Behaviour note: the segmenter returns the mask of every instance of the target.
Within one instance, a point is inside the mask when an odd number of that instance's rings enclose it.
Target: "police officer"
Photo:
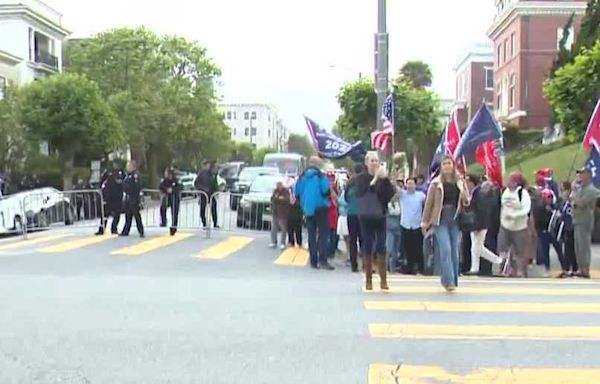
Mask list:
[[[167,168],[164,173],[164,177],[161,181],[159,187],[161,194],[161,204],[160,209],[161,227],[167,227],[167,208],[171,207],[171,220],[170,235],[174,236],[177,230],[179,209],[180,203],[180,196],[181,188],[175,175],[174,168]]]
[[[141,200],[140,196],[141,192],[141,184],[139,176],[136,169],[137,167],[136,161],[132,160],[127,163],[127,174],[123,182],[123,204],[126,220],[125,225],[120,236],[128,236],[132,225],[132,219],[135,219],[138,232],[140,237],[144,238],[144,229],[140,213],[141,205]]]
[[[122,211],[123,189],[124,172],[120,170],[118,164],[115,162],[112,170],[108,170],[104,173],[100,182],[102,197],[104,201],[104,217],[101,218],[100,226],[96,235],[103,235],[108,221],[108,217],[112,217],[111,230],[111,234],[118,234],[118,225]]]

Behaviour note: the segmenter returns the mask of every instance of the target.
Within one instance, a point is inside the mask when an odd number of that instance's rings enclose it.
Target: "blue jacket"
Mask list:
[[[316,210],[320,208],[329,208],[330,204],[329,196],[330,194],[330,184],[328,178],[324,175],[316,168],[310,166],[302,175],[296,184],[295,189],[296,196],[299,200],[305,215],[308,216],[313,216]]]

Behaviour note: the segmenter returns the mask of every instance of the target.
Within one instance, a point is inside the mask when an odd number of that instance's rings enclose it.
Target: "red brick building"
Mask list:
[[[459,124],[464,129],[484,102],[493,107],[494,87],[494,49],[491,42],[476,44],[458,60],[454,68],[456,76],[456,105]]]
[[[543,94],[543,84],[553,63],[564,28],[571,14],[576,14],[569,43],[573,41],[578,31],[578,27],[586,8],[586,1],[564,0],[548,0],[544,1],[526,0],[494,0],[497,10],[493,24],[487,32],[494,45],[494,76],[495,80],[494,99],[494,107],[497,116],[502,122],[525,129],[541,129],[550,125],[551,109]]]

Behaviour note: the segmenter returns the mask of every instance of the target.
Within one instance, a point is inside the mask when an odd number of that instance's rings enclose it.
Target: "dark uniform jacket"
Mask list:
[[[217,174],[210,170],[202,169],[198,174],[194,182],[195,189],[202,191],[206,193],[210,196],[217,191]]]
[[[140,179],[138,174],[135,170],[134,172],[127,174],[123,182],[124,203],[126,208],[135,208],[140,206],[141,200],[140,194],[141,192],[141,184]]]
[[[159,189],[163,197],[167,198],[169,204],[175,199],[179,200],[180,198],[181,187],[177,179],[163,178],[159,185]],[[168,192],[169,188],[172,189],[170,193]]]
[[[107,206],[113,210],[120,207],[122,203],[123,197],[123,181],[125,176],[124,172],[119,170],[115,171],[110,171],[105,173],[101,181],[101,188],[103,199]]]

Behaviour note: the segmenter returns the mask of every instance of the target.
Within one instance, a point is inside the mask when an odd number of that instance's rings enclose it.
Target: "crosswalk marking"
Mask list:
[[[30,239],[17,241],[6,244],[0,245],[0,251],[26,248],[30,246],[44,243],[59,239],[65,238],[70,235],[67,234],[55,234],[33,238]]]
[[[597,382],[600,375],[600,369],[578,368],[567,369],[533,368],[485,368],[462,375],[450,373],[440,367],[430,366],[371,364],[369,367],[368,384],[395,384],[400,383],[404,384],[439,383],[498,384],[585,384]]]
[[[51,246],[41,249],[41,253],[61,253],[70,251],[82,248],[110,240],[115,238],[117,236],[111,235],[104,235],[102,236],[98,236],[88,237],[71,241],[68,241]]]
[[[456,293],[461,294],[490,295],[522,295],[533,296],[600,296],[600,288],[596,289],[592,288],[572,288],[562,287],[558,288],[554,287],[550,288],[530,287],[485,287],[461,286]],[[389,293],[414,294],[435,294],[443,291],[443,287],[427,286],[390,286]],[[375,283],[373,291],[367,291],[363,286],[363,291],[367,293],[374,293],[381,292],[378,288]]]
[[[111,252],[112,255],[124,255],[135,256],[139,255],[159,249],[178,242],[193,236],[193,233],[179,233],[173,236],[166,235],[147,240],[137,244],[124,248]]]
[[[232,236],[227,239],[211,247],[204,250],[200,252],[199,258],[204,259],[218,260],[223,259],[232,254],[242,249],[254,241],[253,237]]]
[[[276,259],[274,263],[278,265],[296,266],[300,267],[308,265],[309,254],[307,250],[303,248],[297,248],[288,248]]]
[[[521,326],[460,324],[419,324],[397,323],[383,323],[381,324],[369,324],[368,328],[371,336],[375,338],[420,339],[443,339],[496,340],[527,340],[531,339],[540,340],[591,340],[600,341],[600,327],[590,326]]]
[[[571,313],[588,314],[600,314],[600,304],[590,303],[515,303],[493,302],[440,302],[418,301],[366,301],[364,305],[367,310],[413,311],[426,312],[449,312],[500,313],[546,313],[567,314]]]
[[[468,277],[462,277],[460,281],[461,285],[483,284],[487,285],[491,284],[498,285],[539,285],[552,284],[575,285],[598,285],[600,288],[600,280],[591,280],[575,278],[562,279],[552,278],[529,278],[525,279],[521,278],[514,278],[482,277],[470,276]],[[390,283],[425,283],[438,282],[440,278],[437,276],[425,276],[413,277],[394,275],[388,275],[387,278]],[[378,280],[378,275],[373,275],[374,280]],[[597,275],[600,276],[600,271]]]

